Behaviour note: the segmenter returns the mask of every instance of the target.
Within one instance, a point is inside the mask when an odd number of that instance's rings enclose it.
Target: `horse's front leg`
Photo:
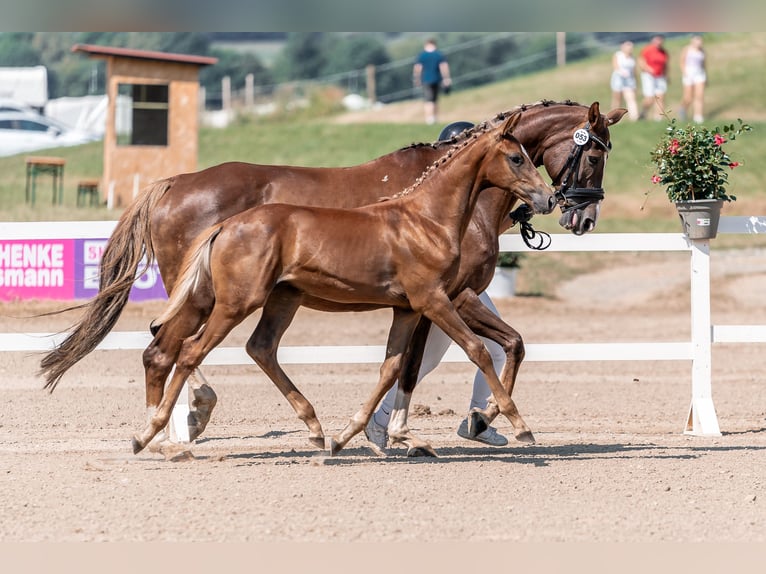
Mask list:
[[[175,361],[175,369],[162,398],[156,410],[141,433],[134,435],[132,443],[134,455],[144,449],[168,424],[172,410],[177,400],[184,383],[194,369],[198,367],[210,351],[221,342],[234,326],[244,318],[244,314],[238,316],[219,312],[215,308],[207,323],[192,336],[184,339]],[[172,332],[176,317],[162,327]],[[183,323],[184,310],[189,306],[185,306],[179,314],[179,323]]]
[[[340,433],[331,439],[331,454],[335,455],[349,442],[352,437],[365,428],[376,407],[385,394],[393,385],[400,372],[403,358],[412,337],[413,332],[419,320],[420,315],[410,310],[394,308],[394,316],[389,333],[385,360],[381,366],[379,381],[371,395]]]
[[[494,370],[490,354],[480,339],[469,327],[457,312],[454,306],[444,293],[440,298],[434,293],[424,307],[424,313],[460,346],[472,362],[477,365],[484,375],[501,413],[505,415],[514,427],[517,440],[528,443],[534,442],[533,435],[521,416],[513,400],[504,387]],[[504,373],[508,370],[508,365],[505,366]]]
[[[164,396],[166,380],[174,365],[181,347],[184,338],[195,332],[199,327],[202,321],[201,316],[189,307],[183,321],[176,322],[153,329],[155,336],[144,352],[142,358],[145,371],[145,389],[147,422],[151,421],[155,415]],[[161,429],[154,438],[149,449],[155,451],[161,450],[163,444],[170,440],[166,429]],[[200,432],[192,432],[194,424],[190,423],[189,428],[191,441],[198,436]]]
[[[409,407],[413,391],[418,382],[424,352],[432,324],[427,318],[422,316],[413,334],[410,344],[404,354],[399,377],[399,382],[387,430],[391,444],[401,443],[408,447],[407,457],[428,456],[437,456],[431,444],[415,436],[408,427],[407,420]]]
[[[519,370],[525,355],[523,340],[520,334],[493,312],[494,306],[486,293],[477,296],[473,290],[465,289],[454,301],[455,309],[466,324],[473,332],[500,345],[506,356],[506,360],[500,378],[503,387],[509,396],[512,396]],[[472,436],[476,436],[485,430],[497,416],[500,412],[495,398],[491,397],[485,410],[473,409],[469,415],[468,431]],[[524,442],[530,442],[531,434],[522,436]]]
[[[325,437],[320,423],[316,415],[314,407],[294,385],[277,361],[277,351],[282,337],[289,326],[301,304],[302,294],[287,284],[280,284],[270,294],[263,309],[261,317],[246,346],[247,352],[267,375],[285,397],[309,430],[309,442],[320,449],[325,449]]]

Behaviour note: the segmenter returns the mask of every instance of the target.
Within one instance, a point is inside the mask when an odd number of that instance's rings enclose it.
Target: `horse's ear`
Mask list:
[[[503,136],[513,133],[512,132],[515,128],[520,120],[521,114],[517,113],[514,113],[506,120],[502,128],[501,132]]]
[[[588,121],[592,127],[596,127],[601,118],[599,103],[598,101],[594,101],[591,105],[588,112]]]
[[[628,110],[624,108],[617,108],[610,111],[606,116],[608,125],[613,125],[619,122],[625,114],[627,114]]]

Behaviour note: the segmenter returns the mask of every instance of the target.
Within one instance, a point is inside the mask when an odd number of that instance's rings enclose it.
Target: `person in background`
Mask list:
[[[416,87],[422,87],[423,93],[425,120],[427,124],[434,124],[437,120],[437,103],[441,86],[448,92],[451,87],[450,69],[446,58],[443,53],[438,50],[435,40],[430,39],[425,42],[423,51],[418,56],[413,68],[413,82]]]
[[[679,116],[684,120],[689,116],[689,108],[691,107],[693,121],[701,124],[704,120],[703,110],[704,104],[704,93],[707,81],[705,60],[706,56],[703,46],[703,40],[701,36],[695,34],[690,40],[689,44],[683,48],[680,57],[680,64],[682,76],[683,98],[679,112]]]
[[[640,117],[647,117],[650,108],[654,107],[652,117],[659,121],[665,112],[665,95],[667,91],[667,69],[669,56],[664,47],[664,35],[656,34],[651,39],[650,43],[642,49],[639,59],[639,66],[641,73],[641,79],[643,96],[642,109]]]
[[[636,96],[636,61],[633,55],[633,43],[630,41],[624,41],[618,50],[613,54],[612,61],[612,65],[613,69],[610,81],[610,85],[612,92],[612,109],[619,108],[624,97],[626,107],[628,110],[628,116],[630,120],[634,121],[638,119],[639,115]]]

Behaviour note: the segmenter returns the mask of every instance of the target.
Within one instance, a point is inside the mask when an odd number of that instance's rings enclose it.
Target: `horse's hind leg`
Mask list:
[[[150,418],[144,430],[133,438],[133,453],[139,453],[167,424],[184,382],[195,368],[201,363],[207,354],[221,342],[231,330],[244,319],[247,313],[224,313],[217,305],[206,324],[194,335],[183,340],[176,362],[176,368],[155,413]]]
[[[261,317],[255,330],[248,341],[246,347],[247,352],[267,375],[288,401],[309,430],[309,441],[318,448],[325,449],[325,437],[313,406],[294,385],[277,361],[277,352],[282,336],[291,323],[301,303],[302,294],[290,286],[285,284],[279,286],[272,291],[263,309]]]
[[[386,393],[393,385],[401,369],[403,355],[409,345],[412,335],[420,316],[412,311],[394,308],[394,316],[389,333],[386,357],[381,367],[379,381],[373,392],[358,412],[354,414],[349,422],[340,433],[331,439],[331,454],[337,454],[349,441],[356,434],[365,428],[377,405]]]
[[[478,335],[495,342],[502,347],[507,357],[500,378],[502,385],[510,398],[513,391],[520,367],[525,355],[524,345],[521,335],[490,310],[481,300],[473,290],[465,289],[453,302],[457,312],[471,330]],[[469,433],[475,436],[484,431],[500,412],[495,400],[491,397],[487,408],[483,410],[475,409],[469,414]],[[517,428],[517,439],[523,442],[534,442],[532,434]]]

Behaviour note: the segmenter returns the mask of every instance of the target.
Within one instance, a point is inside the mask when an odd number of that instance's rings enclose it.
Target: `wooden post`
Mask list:
[[[366,81],[367,95],[370,105],[374,105],[377,97],[376,94],[376,69],[374,65],[371,64],[366,66]]]
[[[248,109],[254,107],[254,75],[251,73],[246,75],[245,80],[245,105]]]
[[[556,42],[557,64],[558,67],[563,67],[566,63],[566,32],[556,32]]]
[[[227,110],[231,109],[231,79],[229,76],[225,76],[222,80],[222,109]]]

